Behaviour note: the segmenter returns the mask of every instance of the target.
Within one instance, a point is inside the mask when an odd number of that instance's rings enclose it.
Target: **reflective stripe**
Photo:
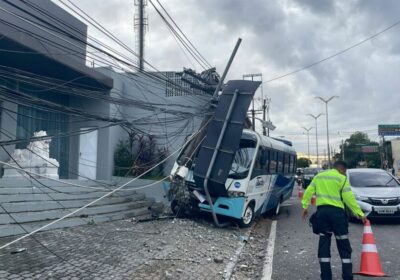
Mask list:
[[[366,233],[372,233],[372,229],[371,226],[364,226],[364,232],[363,230],[364,235]]]
[[[348,239],[348,235],[343,235],[339,236],[335,236],[337,240],[344,240]]]
[[[350,187],[345,187],[344,189],[343,187],[342,193],[348,192],[352,190],[351,189]]]
[[[332,233],[333,232],[327,232],[325,233],[319,233],[320,236],[324,236],[331,237]]]
[[[337,197],[329,195],[321,194],[317,194],[317,196],[316,194],[317,198],[326,198],[337,201],[341,201],[340,197]]]
[[[331,258],[319,258],[319,262],[330,262],[331,260]]]
[[[352,260],[350,259],[342,259],[342,263],[352,263]]]
[[[314,182],[313,181],[309,184],[315,188],[316,186]]]
[[[341,178],[334,176],[325,175],[321,175],[315,178],[319,179],[334,180],[338,182],[341,182],[342,180]]]
[[[375,244],[363,244],[362,247],[362,252],[373,252],[377,253],[377,249]]]

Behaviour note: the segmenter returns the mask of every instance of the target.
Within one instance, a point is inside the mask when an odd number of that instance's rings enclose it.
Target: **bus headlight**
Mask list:
[[[244,197],[245,195],[245,193],[244,192],[228,191],[229,198],[230,197]]]

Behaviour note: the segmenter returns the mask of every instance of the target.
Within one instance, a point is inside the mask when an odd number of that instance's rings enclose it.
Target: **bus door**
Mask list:
[[[269,157],[269,150],[264,147],[260,146],[257,153],[255,160],[250,182],[249,181],[248,198],[256,200],[256,205],[254,210],[257,211],[264,203],[268,198],[270,188],[271,184],[271,177],[268,173]]]

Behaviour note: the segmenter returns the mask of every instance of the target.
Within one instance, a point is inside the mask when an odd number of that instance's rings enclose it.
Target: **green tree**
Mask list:
[[[126,174],[130,169],[133,163],[132,155],[130,145],[128,141],[119,141],[116,148],[114,155],[114,176],[126,176]]]
[[[349,168],[355,168],[360,161],[366,161],[368,167],[380,168],[381,162],[379,152],[366,154],[363,153],[361,147],[365,145],[374,145],[378,146],[378,143],[370,140],[367,134],[362,132],[354,132],[349,138],[345,140],[344,144],[341,148],[340,154],[336,154],[335,157],[337,159],[341,159],[344,152],[344,158],[347,163]]]
[[[299,158],[297,161],[297,166],[298,168],[302,168],[309,167],[311,163],[312,163],[310,159],[306,158]]]

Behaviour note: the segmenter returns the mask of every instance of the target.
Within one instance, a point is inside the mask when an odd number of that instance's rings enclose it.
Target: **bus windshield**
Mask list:
[[[237,179],[242,179],[248,176],[252,161],[254,157],[256,145],[256,141],[245,139],[241,139],[240,145],[238,150],[236,151],[233,162],[231,166],[231,169],[229,173],[228,178]]]

